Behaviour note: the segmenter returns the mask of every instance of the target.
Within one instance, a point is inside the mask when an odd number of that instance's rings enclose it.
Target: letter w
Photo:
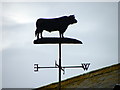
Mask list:
[[[84,70],[88,70],[90,63],[82,63],[82,67]]]

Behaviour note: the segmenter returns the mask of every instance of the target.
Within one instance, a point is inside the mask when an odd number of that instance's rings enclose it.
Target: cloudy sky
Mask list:
[[[82,41],[84,43],[81,45],[73,45],[75,44],[67,45],[62,45],[62,65],[81,65],[81,63],[87,62],[91,63],[90,67],[88,71],[84,71],[83,69],[66,69],[65,75],[62,75],[62,80],[82,74],[94,70],[104,67],[112,65],[118,63],[118,3],[112,2],[95,3],[91,2],[92,3],[85,2],[87,3],[79,2],[58,2],[43,2],[45,3],[39,2],[22,2],[24,3],[16,2],[3,2],[2,5],[2,22],[3,26],[2,31],[2,64],[3,66],[2,71],[3,79],[2,83],[3,88],[33,88],[43,86],[58,81],[58,69],[48,69],[40,70],[36,73],[33,68],[34,63],[38,63],[41,66],[53,66],[56,59],[58,62],[58,45],[51,45],[53,44],[47,45],[34,45],[33,42],[36,38],[34,34],[36,28],[35,23],[38,18],[53,18],[62,16],[66,15],[67,16],[74,14],[76,19],[77,19],[78,23],[69,26],[65,33],[65,37],[75,38]],[[60,33],[56,32],[51,33],[44,31],[43,34],[44,37],[54,37],[52,36],[58,37]]]

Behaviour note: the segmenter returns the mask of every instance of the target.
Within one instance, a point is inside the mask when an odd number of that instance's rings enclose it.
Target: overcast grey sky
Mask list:
[[[2,34],[2,40],[3,48],[2,52],[3,74],[2,80],[3,88],[33,88],[43,86],[58,81],[58,70],[54,69],[39,70],[37,74],[33,70],[33,63],[37,63],[42,66],[54,66],[54,61],[57,60],[58,62],[58,45],[34,45],[33,40],[37,38],[33,35],[36,28],[35,25],[37,18],[50,18],[59,17],[65,15],[70,15],[74,14],[76,19],[77,19],[78,23],[70,26],[65,33],[65,37],[69,37],[77,39],[82,41],[84,45],[62,45],[62,65],[79,65],[84,62],[90,62],[91,64],[89,70],[85,71],[81,69],[66,69],[66,74],[61,76],[63,80],[78,75],[94,70],[111,65],[118,63],[118,3],[113,2],[105,3],[92,3],[94,2],[89,3],[75,2],[77,3],[71,2],[62,2],[64,3],[59,2],[41,3],[43,2],[37,3],[39,2],[33,3],[34,2],[28,3],[9,3],[11,2],[5,3],[4,1],[3,6],[3,14],[2,21],[3,25]],[[52,36],[59,37],[59,32],[54,32],[50,33],[45,31],[44,32],[43,36]]]

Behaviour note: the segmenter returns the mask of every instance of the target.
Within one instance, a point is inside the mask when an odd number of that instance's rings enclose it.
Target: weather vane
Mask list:
[[[36,28],[35,35],[37,38],[38,39],[34,40],[34,44],[59,44],[59,64],[57,64],[56,60],[55,62],[55,66],[51,67],[39,67],[39,65],[38,64],[34,64],[34,70],[36,73],[39,69],[48,68],[59,68],[59,90],[61,90],[61,71],[62,69],[64,75],[65,73],[65,68],[83,68],[84,70],[88,70],[90,63],[82,63],[81,66],[61,66],[61,44],[83,44],[80,40],[72,39],[73,38],[68,38],[64,37],[63,33],[64,35],[64,33],[67,29],[69,25],[77,23],[77,20],[76,20],[74,15],[69,15],[71,16],[64,16],[57,18],[48,19],[42,18],[38,19],[36,23]],[[47,37],[47,38],[42,35],[43,30],[45,30],[49,32],[55,31],[59,31],[59,33],[60,37]],[[38,36],[41,35],[41,37]]]

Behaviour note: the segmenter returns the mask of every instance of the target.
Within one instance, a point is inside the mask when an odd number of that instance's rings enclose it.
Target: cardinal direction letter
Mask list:
[[[41,68],[37,65],[39,64],[34,64],[34,71],[37,72],[38,72],[38,69]]]
[[[90,63],[82,63],[82,67],[84,70],[88,70]]]

